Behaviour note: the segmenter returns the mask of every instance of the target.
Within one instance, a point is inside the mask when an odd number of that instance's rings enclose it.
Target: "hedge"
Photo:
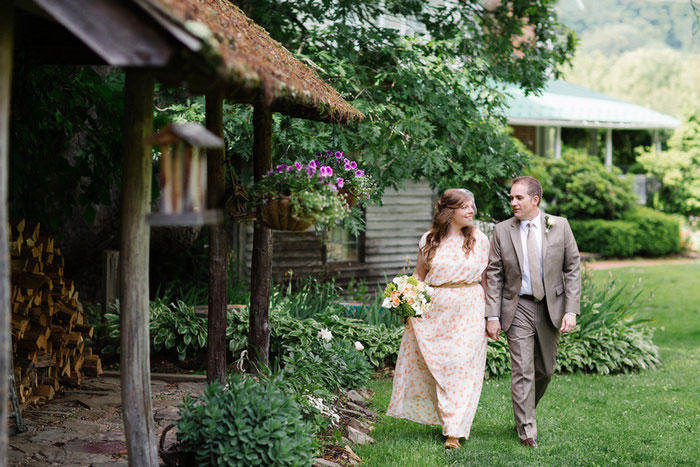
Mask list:
[[[628,257],[636,255],[649,256],[659,256],[681,252],[680,229],[680,220],[675,216],[662,213],[646,207],[636,207],[624,213],[623,220],[607,220],[601,219],[579,220],[569,220],[580,251],[598,253],[608,257]]]

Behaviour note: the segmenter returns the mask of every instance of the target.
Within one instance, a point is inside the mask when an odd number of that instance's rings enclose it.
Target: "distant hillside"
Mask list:
[[[562,22],[577,33],[580,40],[572,68],[563,70],[567,81],[681,118],[700,111],[700,32],[692,33],[697,21],[689,0],[560,0],[558,8]]]
[[[560,0],[558,6],[559,15],[562,22],[575,31],[580,38],[579,54],[587,54],[597,51],[605,55],[616,55],[639,48],[664,45],[670,48],[687,52],[700,52],[700,33],[693,34],[693,26],[698,23],[691,6],[691,0]]]

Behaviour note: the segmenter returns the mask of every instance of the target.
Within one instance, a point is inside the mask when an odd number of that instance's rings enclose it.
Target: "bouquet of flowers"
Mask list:
[[[430,295],[433,289],[413,276],[400,275],[394,278],[387,286],[384,291],[382,307],[392,310],[396,314],[406,319],[416,316],[421,317],[425,311],[429,311],[432,305]]]

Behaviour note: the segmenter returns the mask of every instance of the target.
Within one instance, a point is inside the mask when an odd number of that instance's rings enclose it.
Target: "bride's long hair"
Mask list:
[[[472,204],[475,216],[477,211],[473,193],[465,189],[448,189],[442,195],[435,207],[435,212],[432,227],[427,235],[425,243],[421,250],[426,265],[429,266],[441,241],[447,236],[449,229],[449,224],[455,209],[459,209],[468,203]],[[473,225],[464,227],[461,230],[464,239],[463,248],[466,256],[469,256],[474,247],[476,239]]]

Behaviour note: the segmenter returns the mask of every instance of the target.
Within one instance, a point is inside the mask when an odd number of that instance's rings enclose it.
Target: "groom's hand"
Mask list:
[[[500,322],[499,320],[487,320],[486,325],[486,333],[492,340],[497,341],[499,337],[501,329]]]
[[[572,331],[576,325],[576,315],[572,313],[565,313],[563,318],[562,323],[560,330],[563,333],[567,333]]]

